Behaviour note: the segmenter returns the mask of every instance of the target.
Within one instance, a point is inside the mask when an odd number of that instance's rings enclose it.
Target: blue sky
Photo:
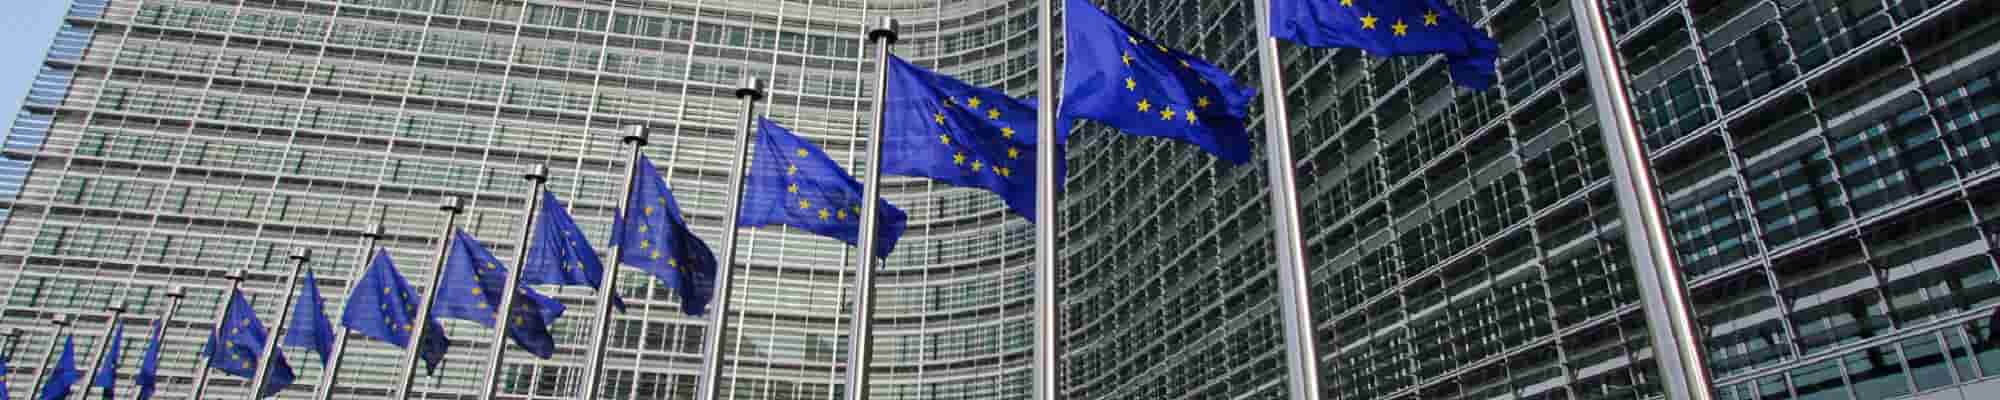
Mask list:
[[[0,112],[4,112],[0,118],[8,123],[5,127],[11,127],[13,119],[20,109],[20,103],[39,66],[67,7],[68,0],[3,0],[7,3],[5,11],[0,11]]]

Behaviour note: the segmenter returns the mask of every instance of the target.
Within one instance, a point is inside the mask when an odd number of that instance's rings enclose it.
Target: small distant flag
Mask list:
[[[625,212],[614,228],[614,242],[619,243],[619,261],[646,271],[679,294],[683,313],[694,316],[703,315],[713,293],[718,262],[709,246],[691,231],[681,213],[681,209],[664,178],[649,159],[640,154]]]
[[[70,393],[75,382],[80,379],[81,373],[75,366],[74,341],[72,336],[65,337],[62,351],[55,365],[50,370],[39,397],[40,400],[61,400],[66,398]]]
[[[156,320],[153,325],[153,331],[142,359],[141,370],[133,377],[138,389],[137,400],[150,400],[155,392],[157,383],[157,373],[162,343],[164,336],[166,325],[164,320]]]
[[[331,354],[335,335],[330,321],[327,317],[324,308],[324,301],[320,293],[315,275],[311,270],[307,270],[300,288],[301,293],[293,309],[293,317],[281,343],[287,346],[304,347],[311,349],[319,355],[324,366]]]
[[[521,285],[534,285],[547,284],[567,286],[583,286],[601,290],[604,265],[586,236],[569,213],[563,202],[552,192],[544,191],[538,218],[535,222],[535,234],[530,246],[521,281]],[[621,298],[614,293],[610,298],[613,306],[622,312],[626,307]]]
[[[421,300],[395,265],[386,249],[378,249],[371,266],[356,284],[346,304],[341,325],[365,336],[403,348],[408,349]],[[423,342],[420,347],[420,356],[426,363],[430,373],[434,373],[450,344],[434,314],[427,324]]]
[[[117,371],[119,364],[123,342],[123,333],[124,323],[116,322],[110,340],[103,344],[106,348],[92,382],[93,386],[103,388],[103,396],[106,400],[115,398],[114,390],[116,386]]]
[[[205,348],[205,355],[208,359],[208,366],[242,378],[254,380],[258,363],[261,358],[264,345],[269,336],[264,326],[258,318],[253,307],[239,291],[232,291],[230,302],[221,321],[212,333]],[[271,397],[296,380],[296,376],[283,355],[281,348],[273,347],[277,353],[272,358],[274,364],[266,381],[266,386],[258,390],[258,398]]]
[[[443,317],[476,322],[488,327],[494,327],[508,272],[497,258],[474,238],[462,230],[457,230],[452,239],[451,248],[433,310]],[[554,340],[549,334],[547,325],[552,323],[565,311],[561,304],[524,286],[517,288],[517,302],[506,329],[509,337],[529,351],[543,358],[552,357]]]

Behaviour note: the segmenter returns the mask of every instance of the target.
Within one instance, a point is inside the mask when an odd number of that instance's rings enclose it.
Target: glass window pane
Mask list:
[[[1917,390],[1921,391],[1944,386],[1953,383],[1952,375],[1946,362],[1944,354],[1935,337],[1931,336],[1924,336],[1906,340],[1901,343]]]
[[[1909,394],[1910,389],[1904,368],[1894,346],[1881,346],[1850,354],[1843,358],[1850,372],[1856,397],[1863,400],[1884,399]]]
[[[1798,394],[1798,400],[1825,400],[1848,399],[1846,386],[1842,379],[1839,363],[1834,360],[1827,360],[1793,370],[1790,374]]]

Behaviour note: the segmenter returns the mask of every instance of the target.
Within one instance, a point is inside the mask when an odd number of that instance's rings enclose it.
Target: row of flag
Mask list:
[[[544,190],[518,287],[507,288],[509,270],[468,232],[451,230],[435,301],[424,329],[417,329],[421,299],[384,250],[376,248],[365,272],[349,293],[340,325],[360,335],[409,350],[414,332],[424,332],[415,350],[434,373],[450,344],[437,318],[467,320],[492,328],[499,324],[515,344],[543,359],[552,356],[555,346],[548,327],[564,314],[564,305],[527,285],[581,286],[616,291],[603,281],[605,265],[559,198]],[[1066,63],[1058,116],[1060,120],[1089,119],[1134,135],[1168,138],[1191,143],[1222,160],[1239,165],[1251,160],[1247,119],[1256,90],[1237,83],[1226,69],[1143,35],[1084,0],[1066,0]],[[994,89],[975,86],[890,56],[882,117],[882,174],[921,177],[956,186],[978,188],[996,193],[1010,209],[1033,221],[1036,147],[1040,140],[1065,141],[1066,125],[1050,140],[1035,131],[1038,100],[1014,98]],[[1359,49],[1378,56],[1444,54],[1455,82],[1480,90],[1493,84],[1497,44],[1440,0],[1269,0],[1272,36],[1308,46]],[[751,167],[745,172],[738,227],[788,226],[855,245],[859,238],[863,185],[818,147],[769,119],[757,118],[758,142]],[[684,314],[703,315],[714,290],[717,259],[706,243],[694,235],[668,185],[650,160],[641,155],[628,183],[627,206],[612,223],[617,262],[646,271],[680,296]],[[247,379],[255,375],[269,334],[241,290],[233,290],[203,352],[208,367]],[[312,272],[306,272],[281,344],[313,350],[325,364],[337,338]],[[63,400],[82,375],[76,368],[72,337],[49,372],[39,400]],[[878,198],[876,257],[888,257],[907,224],[907,213]],[[152,397],[164,324],[158,320],[135,378],[141,400]],[[118,324],[92,383],[110,399],[116,382],[123,323]],[[297,378],[279,350],[258,398],[272,396]],[[515,290],[516,307],[502,307],[504,290]],[[610,302],[621,311],[626,306],[613,294]],[[1064,172],[1058,162],[1058,189]]]

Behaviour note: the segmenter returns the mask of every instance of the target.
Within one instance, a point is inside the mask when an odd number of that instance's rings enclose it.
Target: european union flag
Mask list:
[[[220,323],[211,334],[204,351],[208,361],[208,366],[242,378],[254,380],[257,364],[260,360],[265,342],[269,336],[250,303],[245,299],[240,291],[232,291],[230,302]],[[258,398],[273,396],[296,379],[294,372],[287,362],[280,348],[274,348],[273,364],[265,386],[258,390]]]
[[[311,270],[307,270],[300,289],[301,293],[293,309],[293,315],[281,344],[288,346],[306,347],[313,350],[320,355],[324,366],[331,353],[335,334],[324,310],[324,302],[319,290],[315,275]]]
[[[714,277],[719,263],[708,245],[692,233],[681,213],[681,209],[666,182],[649,159],[641,155],[636,166],[626,209],[614,228],[614,241],[619,243],[619,261],[646,271],[679,294],[683,312],[688,315],[703,315],[714,290]]]
[[[71,386],[81,377],[81,372],[77,370],[75,364],[74,344],[73,335],[65,338],[62,352],[55,365],[50,371],[39,396],[39,400],[63,400],[71,393]]]
[[[1381,57],[1427,54],[1446,54],[1454,80],[1463,86],[1479,91],[1491,86],[1497,75],[1494,67],[1500,45],[1460,15],[1444,0],[1270,0],[1270,24],[1273,37],[1313,47],[1359,49]]]
[[[754,158],[744,185],[743,204],[738,227],[751,227],[784,224],[823,236],[839,239],[854,246],[858,241],[863,186],[834,162],[819,148],[773,122],[760,117],[758,121],[759,137]],[[877,242],[873,253],[876,257],[887,258],[906,226],[907,214],[885,200],[878,199]],[[896,144],[885,140],[885,151]]]
[[[1017,100],[997,90],[974,86],[891,56],[884,107],[882,173],[886,175],[921,176],[955,186],[985,189],[999,195],[1009,208],[1031,221],[1034,217],[1035,162],[1038,133],[1035,129],[1037,107],[1032,102]]]
[[[1065,13],[1066,61],[1060,117],[1091,119],[1134,135],[1174,138],[1192,143],[1221,159],[1240,165],[1250,160],[1250,140],[1246,130],[1249,104],[1255,97],[1255,90],[1238,85],[1229,73],[1193,55],[1170,48],[1137,32],[1084,0],[1067,0]]]
[[[10,398],[8,394],[9,390],[6,381],[6,377],[9,373],[8,358],[0,357],[0,400],[7,400]],[[143,396],[141,399],[144,400]]]
[[[386,249],[378,249],[369,268],[355,285],[352,293],[346,302],[342,325],[365,336],[402,348],[408,348],[421,300],[394,264]],[[443,359],[449,344],[441,325],[434,316],[427,323],[424,340],[420,347],[420,358],[425,360],[429,371],[433,373]]]
[[[494,327],[508,272],[490,252],[474,238],[462,230],[457,230],[454,234],[442,281],[437,291],[439,297],[434,303],[434,311],[443,317],[476,322],[488,327]],[[506,329],[508,336],[531,352],[545,359],[553,355],[553,342],[546,325],[556,320],[565,310],[561,304],[524,286],[517,288],[517,302]]]
[[[153,325],[154,329],[142,359],[141,369],[133,378],[138,389],[137,400],[150,400],[155,392],[157,381],[157,373],[162,342],[164,333],[165,320],[157,320]]]
[[[544,191],[539,213],[521,281],[522,285],[549,284],[567,286],[585,286],[600,290],[604,267],[594,248],[561,201],[551,192]],[[622,312],[626,307],[621,298],[613,294],[611,298],[612,304]]]
[[[116,386],[116,378],[123,342],[122,336],[124,324],[118,321],[114,327],[110,340],[103,345],[108,346],[94,376],[92,385],[104,389],[103,396],[106,400],[115,398],[114,390]]]

